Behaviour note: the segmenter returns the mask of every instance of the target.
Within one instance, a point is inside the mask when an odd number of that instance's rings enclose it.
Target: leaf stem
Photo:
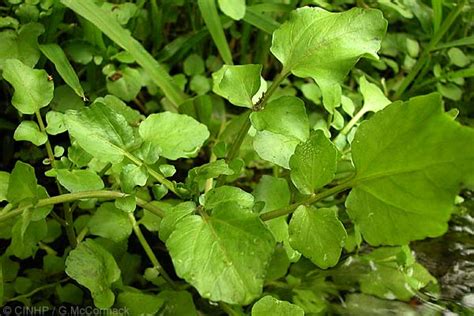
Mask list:
[[[44,290],[55,287],[60,284],[69,281],[67,280],[71,280],[68,277],[57,282],[49,284],[44,285],[40,287],[36,288],[28,293],[24,294],[8,299],[7,302],[18,301],[22,300],[23,299],[28,298],[37,293]]]
[[[346,125],[341,131],[340,134],[345,135],[349,134],[348,133],[351,129],[362,117],[366,112],[363,108],[362,109],[358,111]]]
[[[134,232],[150,261],[152,262],[153,266],[170,285],[175,289],[179,288],[178,287],[163,268],[159,262],[152,249],[143,234],[137,222],[133,213],[129,213],[128,216],[133,228]]]
[[[179,196],[179,195],[173,182],[167,179],[162,175],[153,169],[138,158],[132,154],[128,152],[125,152],[125,156],[135,164],[138,166],[140,166],[144,165],[146,168],[149,174],[159,182],[165,186],[168,190],[172,192],[176,195]]]
[[[52,205],[84,199],[96,198],[109,199],[115,199],[127,196],[127,194],[121,192],[115,191],[109,191],[103,190],[101,191],[88,191],[72,193],[68,193],[43,199],[38,200],[37,203],[32,203],[20,206],[4,214],[0,215],[0,222],[2,222],[15,217],[21,214],[26,210],[32,208],[37,208],[45,206]],[[138,198],[136,198],[137,202],[137,205],[151,212],[160,217],[164,217],[164,212],[161,208],[146,201]]]
[[[351,181],[346,181],[348,182],[343,183],[321,192],[317,194],[313,194],[308,198],[302,201],[294,203],[286,207],[282,208],[276,210],[261,214],[260,217],[262,221],[267,221],[279,217],[287,215],[295,211],[299,206],[304,205],[310,205],[315,203],[321,200],[333,195],[346,190],[350,188],[352,185]]]
[[[243,142],[251,126],[250,119],[249,121],[250,112],[246,114],[247,118],[239,131],[235,140],[232,145],[226,158],[226,161],[231,161],[237,157],[238,153]],[[266,91],[261,100],[256,103],[252,109],[252,111],[258,111],[264,108],[273,94],[283,81],[289,74],[288,72],[284,72],[282,71],[274,80],[267,91]]]
[[[422,69],[425,64],[428,60],[431,52],[437,45],[442,38],[456,20],[458,16],[461,12],[464,6],[465,2],[464,0],[457,5],[456,9],[451,12],[438,30],[434,35],[426,48],[424,49],[422,54],[409,74],[405,77],[397,90],[394,95],[394,99],[399,99],[402,95],[419,73]]]
[[[45,144],[46,149],[48,157],[49,161],[50,159],[50,163],[54,168],[55,160],[54,155],[51,144],[47,135],[45,125],[40,113],[39,109],[38,111],[35,112],[35,113],[41,132],[45,133],[47,137],[47,140]]]

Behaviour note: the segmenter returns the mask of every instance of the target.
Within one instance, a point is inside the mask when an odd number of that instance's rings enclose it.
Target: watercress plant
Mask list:
[[[448,86],[462,86],[472,75],[472,57],[460,49],[473,41],[466,36],[443,43],[444,36],[469,5],[462,1],[429,8],[423,1],[385,4],[332,5],[322,1],[261,2],[245,1],[126,1],[62,0],[58,1],[9,1],[0,9],[11,13],[0,18],[0,66],[6,119],[0,121],[17,152],[0,173],[0,233],[2,252],[0,259],[0,300],[1,304],[94,306],[101,309],[124,307],[128,314],[198,315],[203,314],[300,315],[334,313],[356,314],[386,308],[408,313],[414,309],[403,302],[438,294],[437,281],[416,259],[409,242],[445,234],[460,190],[474,188],[474,129],[458,123],[456,110],[445,111],[443,97],[456,100]],[[421,48],[413,34],[406,38],[386,28],[410,15],[434,38]],[[445,50],[455,67],[466,68],[444,74],[435,52]],[[6,159],[10,146],[3,144],[1,153]],[[345,306],[334,303],[336,297],[344,298]],[[439,93],[426,88],[433,81]],[[253,39],[263,46],[251,48]],[[436,77],[427,78],[431,66]]]

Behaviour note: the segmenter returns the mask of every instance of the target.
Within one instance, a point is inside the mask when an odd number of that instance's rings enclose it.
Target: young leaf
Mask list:
[[[246,6],[245,0],[218,0],[219,7],[221,10],[223,12],[228,16],[235,20],[239,20],[243,18],[245,16]]]
[[[262,111],[252,113],[250,117],[253,126],[258,132],[254,140],[254,147],[261,158],[279,165],[285,168],[289,168],[289,159],[294,152],[295,148],[298,143],[307,139],[309,135],[309,122],[303,102],[298,98],[291,96],[284,96],[272,101],[266,105]]]
[[[324,186],[333,180],[337,166],[337,158],[338,154],[336,148],[333,144],[324,134],[321,130],[318,130],[305,142],[298,145],[293,155],[290,159],[289,165],[291,170],[291,179],[294,184],[302,194],[312,194],[315,190]]]
[[[46,220],[32,221],[27,216],[23,216],[18,219],[12,229],[11,243],[7,251],[12,253],[15,256],[21,259],[25,259],[34,255],[38,248],[38,242],[45,238],[47,234],[47,227]]]
[[[290,222],[289,227],[290,244],[297,250],[301,252],[304,256],[308,258],[315,264],[321,268],[326,269],[337,264],[347,235],[344,227],[337,217],[337,212],[332,209],[317,209],[313,207],[300,206],[293,215]]]
[[[6,200],[9,202],[14,204],[27,199],[37,199],[38,190],[37,189],[37,181],[34,168],[30,165],[22,162],[23,161],[17,161],[9,177],[9,181],[8,188],[6,195]]]
[[[64,120],[64,114],[59,112],[53,111],[48,111],[46,114],[46,121],[47,123],[46,132],[51,135],[56,135],[64,132],[68,130],[67,129]]]
[[[288,302],[279,300],[271,296],[267,295],[259,300],[253,305],[251,313],[252,316],[266,316],[270,315],[275,316],[285,316],[289,315],[294,316],[304,316],[304,310],[297,305],[292,304]]]
[[[100,190],[104,188],[104,184],[102,180],[94,171],[90,170],[77,170],[57,169],[56,171],[58,182],[63,186],[70,192],[77,192],[93,190]]]
[[[2,68],[6,60],[14,58],[19,60],[29,67],[34,67],[40,57],[37,40],[40,35],[44,32],[44,26],[39,23],[29,23],[21,26],[20,30],[17,32],[9,30],[3,30],[0,34],[0,52],[0,69]]]
[[[125,101],[131,101],[136,98],[142,87],[142,76],[140,72],[136,69],[129,67],[124,67],[119,70],[115,71],[108,75],[106,82],[106,86],[109,93],[116,96]],[[120,74],[119,79],[112,79],[115,74]]]
[[[167,112],[149,115],[146,120],[141,123],[139,129],[140,136],[146,141],[148,141],[160,147],[162,151],[161,155],[167,159],[174,160],[181,158],[188,158],[196,155],[200,148],[210,135],[206,126],[198,122],[194,119],[186,115]]]
[[[272,235],[265,227],[256,214],[246,209],[241,209],[236,203],[225,203],[214,209],[211,217],[204,218],[196,215],[188,216],[180,221],[166,243],[173,261],[177,274],[196,288],[202,297],[215,301],[221,301],[233,304],[248,304],[261,294],[266,269],[271,257],[274,246],[274,240]]]
[[[195,211],[196,207],[195,202],[187,201],[189,202],[184,202],[177,205],[173,207],[168,211],[166,213],[165,217],[161,220],[159,232],[159,236],[162,241],[166,242],[170,235],[175,230],[176,226],[182,219],[191,214]]]
[[[237,203],[240,207],[245,208],[252,208],[254,204],[254,198],[251,194],[246,192],[239,188],[230,186],[221,186],[211,190],[205,194],[203,200],[203,204],[206,209],[211,209],[215,208],[221,204],[231,202]]]
[[[101,103],[94,103],[91,106],[80,111],[68,111],[65,116],[65,121],[69,132],[84,150],[96,158],[102,161],[114,163],[121,162],[125,154],[127,147],[131,145],[136,141],[133,129],[128,124],[123,116],[111,110]]]
[[[28,141],[32,143],[37,146],[43,145],[48,139],[47,135],[41,131],[40,131],[39,127],[37,123],[33,121],[22,121],[15,131],[13,136],[16,141]]]
[[[85,99],[84,91],[76,74],[74,70],[61,47],[56,44],[46,44],[42,45],[38,45],[43,54],[55,65],[56,69],[64,81],[68,85],[73,89],[75,93],[83,99]]]
[[[352,154],[357,174],[352,181],[353,189],[347,198],[346,205],[350,216],[360,228],[364,239],[373,245],[386,244],[390,245],[405,244],[412,240],[438,236],[446,231],[449,218],[453,209],[454,199],[463,184],[470,186],[474,184],[474,130],[460,125],[442,110],[441,98],[437,93],[424,96],[416,97],[406,102],[396,102],[376,114],[368,121],[361,124],[352,143]]]
[[[204,190],[204,184],[207,179],[215,178],[221,175],[232,175],[235,173],[224,160],[218,160],[194,168],[189,171],[185,182],[186,186],[197,193]]]
[[[383,17],[381,12],[377,10],[356,8],[340,13],[332,13],[319,8],[304,7],[292,12],[288,21],[274,32],[271,51],[283,65],[283,73],[291,73],[299,77],[310,77],[314,79],[321,89],[325,108],[331,113],[340,104],[341,92],[340,84],[349,71],[361,57],[376,59],[379,48],[387,27],[387,22]]]
[[[109,239],[116,242],[119,242],[129,237],[132,231],[132,224],[131,224],[127,213],[115,207],[113,203],[104,203],[99,207],[91,218],[87,225],[91,234]]]
[[[120,181],[122,188],[125,193],[132,193],[136,186],[144,186],[148,179],[148,174],[147,170],[145,166],[139,166],[131,164],[124,165],[120,174]]]
[[[387,105],[391,103],[391,102],[384,94],[377,85],[368,82],[364,75],[362,76],[359,82],[360,86],[360,90],[362,94],[364,99],[364,103],[362,108],[360,111],[364,113],[370,112],[377,112],[384,109]]]
[[[48,74],[43,70],[37,70],[33,69],[16,59],[10,59],[5,62],[2,77],[11,84],[15,90],[15,92],[11,101],[14,107],[23,114],[33,114],[43,107],[47,106],[53,98],[53,94],[54,86],[53,81],[48,80]]]
[[[262,65],[252,64],[240,65],[236,66],[230,65],[223,65],[222,68],[212,74],[213,82],[213,92],[225,98],[234,105],[252,108],[253,106],[252,97],[256,94],[259,89],[261,84],[261,80],[260,78],[262,69]]]
[[[66,274],[73,279],[90,290],[92,296],[96,307],[107,309],[113,305],[115,298],[114,294],[110,288],[111,284],[119,279],[121,273],[113,256],[106,250],[92,239],[88,239],[80,243],[77,248],[70,252],[66,260]]]

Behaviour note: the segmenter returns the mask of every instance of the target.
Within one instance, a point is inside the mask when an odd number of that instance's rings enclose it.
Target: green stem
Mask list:
[[[456,20],[462,9],[466,1],[461,1],[456,8],[448,16],[439,29],[434,35],[428,45],[425,49],[413,68],[410,72],[404,79],[397,90],[394,95],[394,99],[399,99],[415,78],[422,69],[425,64],[429,58],[431,52],[437,45],[442,38]]]
[[[84,199],[96,198],[109,199],[115,199],[127,196],[127,194],[121,192],[115,191],[88,191],[72,193],[63,194],[43,199],[38,200],[37,203],[33,203],[27,204],[12,210],[7,213],[0,215],[0,222],[2,222],[17,216],[21,214],[26,210],[32,208],[37,208],[45,206],[52,205]],[[157,206],[141,199],[136,198],[138,206],[151,212],[160,217],[164,217],[165,212]]]
[[[226,158],[227,161],[231,161],[236,158],[239,152],[241,146],[251,126],[250,120],[249,119],[250,113],[245,114],[248,116],[245,121],[238,133],[236,138],[232,145]],[[252,111],[258,111],[264,108],[273,94],[280,85],[281,83],[289,74],[288,72],[282,72],[276,77],[269,88],[265,93],[262,99],[254,105]]]
[[[46,289],[52,288],[57,286],[57,285],[65,282],[71,279],[67,278],[66,278],[51,284],[47,284],[43,286],[37,288],[28,293],[17,296],[10,299],[8,299],[8,302],[16,301],[20,301],[24,299],[28,298],[37,293]]]
[[[72,210],[70,206],[67,202],[64,202],[64,217],[66,234],[69,242],[72,248],[75,248],[77,245],[76,236],[73,224]],[[54,155],[51,144],[49,140],[48,135],[47,140],[45,144],[48,156],[50,163],[53,168],[55,167],[55,160]],[[35,112],[38,123],[41,131],[47,135],[47,134],[44,122],[41,115],[39,110]],[[62,188],[56,178],[56,182],[58,189],[59,193],[63,193]]]
[[[163,268],[159,262],[152,249],[145,238],[137,222],[133,213],[129,213],[129,219],[132,225],[135,234],[143,248],[146,254],[152,263],[154,268],[158,271],[165,280],[175,289],[179,288],[178,287]]]
[[[50,164],[54,167],[55,161],[54,155],[51,144],[49,141],[49,139],[46,140],[45,146],[47,151],[48,159],[50,160]],[[39,111],[36,111],[35,113],[41,132],[45,133],[47,136],[45,125],[43,120]]]
[[[286,207],[265,213],[261,214],[260,217],[262,221],[267,221],[279,217],[287,215],[295,211],[299,206],[304,205],[310,205],[315,203],[321,200],[333,195],[346,190],[351,187],[351,182],[349,181],[344,183],[343,183],[317,194],[313,194],[308,198],[302,201],[294,203]]]
[[[363,108],[358,112],[357,112],[347,124],[341,131],[340,134],[345,135],[347,135],[351,129],[362,117],[366,112]]]

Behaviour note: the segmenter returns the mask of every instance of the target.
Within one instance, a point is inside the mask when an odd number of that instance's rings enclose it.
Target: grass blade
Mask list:
[[[233,64],[231,51],[228,45],[219,14],[218,13],[216,5],[215,0],[198,0],[198,5],[202,16],[210,34],[221,56],[225,63],[231,65]]]
[[[162,90],[165,95],[175,106],[179,106],[187,97],[182,93],[166,70],[153,58],[138,41],[131,36],[130,33],[121,26],[112,15],[98,6],[91,0],[61,0],[61,3],[69,8],[79,15],[91,22],[113,41],[118,45],[131,54],[139,65],[142,66],[153,81]]]
[[[59,45],[55,44],[46,44],[44,45],[39,45],[39,47],[42,52],[55,66],[59,74],[66,83],[67,85],[71,87],[76,94],[82,98],[85,99],[84,91],[82,87],[75,71],[71,65],[64,52]]]
[[[274,30],[278,28],[280,25],[278,22],[267,16],[263,14],[254,8],[252,7],[247,7],[245,16],[244,17],[244,21],[248,23],[269,34],[272,34]]]
[[[443,0],[432,0],[433,18],[433,33],[436,33],[439,29],[440,28],[443,17]]]

